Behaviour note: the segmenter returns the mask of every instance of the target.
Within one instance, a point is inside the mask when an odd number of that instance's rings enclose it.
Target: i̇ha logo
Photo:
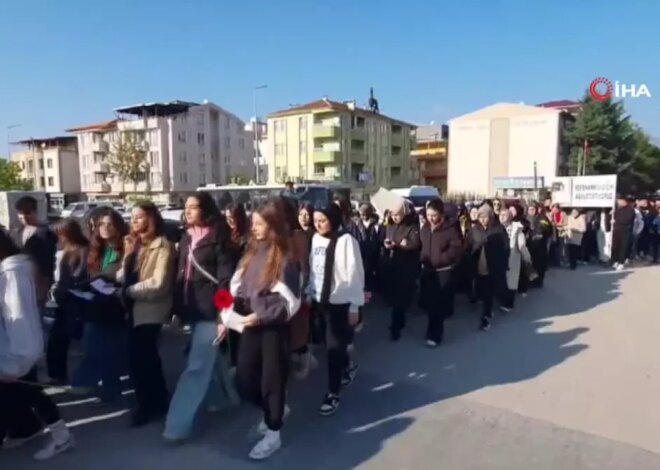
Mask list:
[[[613,82],[606,78],[602,77],[598,77],[592,81],[589,87],[589,92],[592,98],[598,101],[605,101],[613,97],[620,98],[630,97],[635,98],[644,97],[651,98],[651,93],[646,84],[642,84],[638,85],[634,84],[625,84],[618,81]]]

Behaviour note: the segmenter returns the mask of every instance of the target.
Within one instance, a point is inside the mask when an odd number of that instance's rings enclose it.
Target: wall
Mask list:
[[[510,146],[508,176],[516,177],[533,176],[534,172],[534,161],[537,161],[537,174],[544,177],[547,181],[557,175],[559,143],[559,115],[526,116],[514,117],[510,119]]]
[[[450,123],[448,155],[448,192],[452,193],[463,192],[471,192],[486,195],[489,189],[490,170],[489,166],[490,154],[490,120],[477,120],[475,121],[459,121]]]
[[[79,156],[77,150],[69,149],[63,149],[59,151],[59,168],[54,160],[53,166],[56,167],[55,182],[60,182],[58,192],[70,194],[79,194],[81,190],[79,164]],[[46,167],[46,180],[48,183],[48,177],[51,170]]]

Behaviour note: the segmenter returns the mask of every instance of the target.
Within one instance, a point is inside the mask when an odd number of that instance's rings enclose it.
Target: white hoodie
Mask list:
[[[35,287],[35,267],[28,256],[20,254],[8,257],[0,263],[0,374],[15,377],[22,377],[29,372],[43,353],[43,338]]]
[[[358,242],[351,234],[343,234],[337,240],[329,301],[330,304],[350,304],[350,312],[357,312],[359,307],[364,306],[364,274],[362,258]],[[313,235],[310,256],[310,276],[306,292],[310,297],[319,303],[321,295],[325,270],[326,250],[331,240],[318,234]]]

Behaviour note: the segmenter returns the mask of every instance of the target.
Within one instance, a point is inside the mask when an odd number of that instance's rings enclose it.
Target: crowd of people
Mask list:
[[[173,443],[191,438],[196,415],[209,402],[221,405],[243,400],[261,408],[262,418],[252,431],[257,441],[249,455],[254,460],[266,459],[281,447],[280,431],[290,410],[286,397],[292,378],[303,379],[318,365],[319,348],[326,348],[327,390],[320,398],[319,415],[330,416],[339,410],[341,390],[351,385],[359,369],[354,357],[356,334],[364,325],[363,310],[376,294],[391,306],[389,338],[397,342],[405,331],[407,313],[416,299],[428,318],[424,344],[433,349],[443,342],[446,319],[454,314],[455,295],[464,293],[472,303],[481,302],[480,330],[490,330],[496,306],[505,313],[514,310],[517,297],[542,286],[549,266],[576,268],[583,262],[609,262],[618,270],[635,258],[648,256],[657,263],[660,237],[660,202],[618,200],[616,210],[583,211],[574,207],[568,214],[549,199],[542,204],[488,200],[475,204],[445,204],[440,200],[429,201],[420,213],[403,199],[380,218],[372,206],[364,203],[354,215],[349,200],[338,193],[328,207],[313,207],[287,195],[267,201],[248,215],[240,204],[219,208],[208,193],[198,191],[185,201],[185,226],[178,244],[167,239],[161,213],[151,201],[135,204],[129,225],[112,208],[98,208],[84,225],[68,218],[51,227],[38,224],[36,201],[27,195],[15,204],[23,228],[16,233],[0,231],[0,438],[6,447],[50,430],[46,444],[34,457],[45,460],[74,447],[74,439],[44,388],[70,384],[72,393],[95,395],[107,404],[123,400],[120,378],[128,372],[135,394],[130,424],[136,427],[164,419],[163,439]],[[161,330],[174,319],[189,330],[185,367],[172,391],[166,382],[160,352]],[[80,340],[84,355],[73,371],[68,369],[70,343]],[[36,366],[45,348],[49,382],[40,382]],[[54,311],[54,320],[46,342],[42,336],[44,311]],[[229,291],[232,305],[218,310],[217,296]]]

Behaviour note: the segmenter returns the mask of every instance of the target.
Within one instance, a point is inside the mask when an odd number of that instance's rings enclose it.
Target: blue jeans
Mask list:
[[[101,382],[99,393],[103,402],[115,402],[121,395],[121,374],[126,371],[126,354],[127,350],[126,337],[126,331],[121,328],[95,323],[86,323],[84,337],[84,356],[73,378],[72,383],[73,387],[97,388]]]
[[[163,435],[165,439],[173,440],[186,439],[191,435],[195,415],[207,396],[209,390],[220,389],[234,402],[234,392],[226,386],[231,384],[227,380],[227,366],[224,361],[220,361],[218,347],[213,344],[217,334],[217,327],[215,322],[199,322],[192,325],[191,343],[186,366],[180,377],[176,390],[171,400]]]

